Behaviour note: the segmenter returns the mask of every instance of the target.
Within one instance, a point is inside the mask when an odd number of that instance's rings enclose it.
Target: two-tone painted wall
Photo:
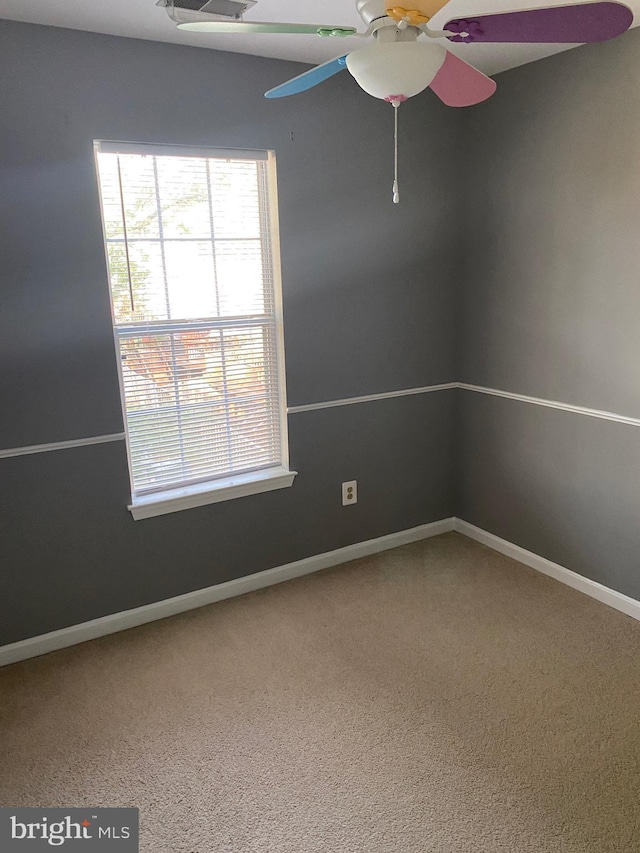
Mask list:
[[[588,46],[500,75],[498,96],[464,113],[446,110],[429,94],[402,107],[401,158],[405,171],[401,205],[390,204],[392,124],[388,106],[363,95],[346,73],[299,98],[267,103],[261,92],[301,70],[291,63],[0,21],[0,394],[0,646],[453,515],[640,600],[638,463],[640,459],[640,33],[633,31],[612,43]],[[55,450],[56,443],[111,436],[122,431],[92,145],[94,138],[276,149],[278,161],[291,462],[299,474],[292,488],[136,522],[127,513],[128,479],[122,439]],[[313,405],[453,382],[464,387],[325,408]],[[359,504],[342,508],[339,483],[358,479]]]
[[[392,205],[393,117],[389,106],[364,95],[346,73],[299,98],[266,102],[262,92],[304,70],[292,63],[2,21],[0,25],[0,425],[0,645],[180,594],[452,515],[453,488],[451,472],[453,390],[295,413],[289,419],[291,466],[300,473],[291,488],[134,523],[126,507],[130,496],[123,440],[54,450],[49,444],[121,433],[122,425],[93,152],[94,138],[276,150],[278,168],[288,396],[291,407],[450,382],[453,378],[456,185],[456,126],[435,97],[403,106],[401,155],[405,171],[402,204]],[[358,479],[359,503],[346,509],[341,506],[341,482]],[[410,179],[409,165],[433,163],[426,193],[419,168]],[[44,452],[22,454],[21,448],[43,445]]]
[[[458,391],[458,490],[455,513],[473,524],[639,600],[640,593],[640,31],[633,30],[612,42],[585,46],[500,75],[498,96],[465,116],[467,146],[464,201],[466,266],[459,308],[457,378],[462,382],[577,407],[579,412],[471,391]],[[585,409],[612,413],[608,419]]]

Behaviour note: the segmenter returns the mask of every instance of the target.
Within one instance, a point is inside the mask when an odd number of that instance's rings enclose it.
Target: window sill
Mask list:
[[[139,520],[223,501],[283,488],[290,487],[297,473],[283,468],[275,468],[249,473],[187,487],[179,488],[140,497],[134,497],[129,508],[135,521]]]

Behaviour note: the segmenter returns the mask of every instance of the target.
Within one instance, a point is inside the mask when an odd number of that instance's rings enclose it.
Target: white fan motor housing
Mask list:
[[[357,0],[356,5],[357,10],[367,26],[377,19],[385,16],[386,10],[390,4],[384,2],[386,0]]]
[[[439,44],[401,41],[390,43],[375,43],[349,54],[346,63],[349,71],[363,90],[373,96],[384,100],[399,96],[406,98],[416,95],[428,87],[442,66],[446,57],[446,50]]]

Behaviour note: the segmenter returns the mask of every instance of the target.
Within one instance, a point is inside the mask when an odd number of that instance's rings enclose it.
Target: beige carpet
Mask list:
[[[547,853],[634,853],[640,849],[640,624],[457,534],[449,534],[12,667],[0,671],[0,803],[15,806],[139,806],[144,853],[419,853]]]

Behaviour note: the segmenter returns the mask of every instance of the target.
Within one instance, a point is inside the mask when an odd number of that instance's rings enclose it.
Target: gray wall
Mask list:
[[[290,63],[0,21],[0,285],[0,449],[118,432],[122,429],[92,146],[94,138],[276,149],[278,163],[289,404],[297,405],[455,380],[640,417],[640,286],[640,160],[640,31],[613,42],[586,47],[500,75],[498,96],[470,111],[447,111],[429,93],[402,106],[403,203],[390,204],[392,119],[389,107],[362,94],[346,73],[299,98],[267,103],[261,92],[302,70]],[[638,513],[640,429],[464,390],[395,399],[290,416],[291,462],[300,473],[293,488],[133,523],[127,510],[128,482],[123,442],[0,460],[0,645],[454,514],[636,598],[640,598]],[[359,505],[342,509],[339,483],[356,477],[360,483]],[[429,165],[427,191],[421,173],[409,176],[409,163]]]
[[[0,21],[0,298],[0,449],[114,433],[122,429],[92,144],[94,138],[276,149],[278,167],[289,404],[294,405],[452,381],[455,254],[457,125],[432,95],[402,107],[403,200],[392,206],[392,110],[362,93],[346,73],[301,97],[268,103],[261,93],[301,71],[302,66],[277,61]],[[0,645],[451,515],[453,511],[452,442],[452,393],[446,392],[290,416],[291,463],[300,473],[293,488],[138,522],[125,510],[129,495],[123,442],[0,460]],[[358,478],[359,505],[342,509],[339,483]],[[428,193],[408,172],[408,164],[434,162]]]
[[[464,115],[467,188],[463,205],[466,260],[459,306],[457,376],[460,381],[640,418],[640,30],[634,30],[612,42],[584,47],[499,75],[498,94],[485,105]],[[462,391],[458,395],[458,515],[513,542],[640,599],[640,485],[640,428]]]

